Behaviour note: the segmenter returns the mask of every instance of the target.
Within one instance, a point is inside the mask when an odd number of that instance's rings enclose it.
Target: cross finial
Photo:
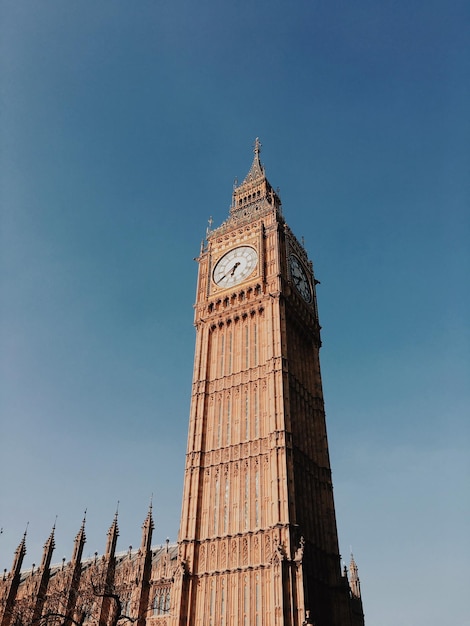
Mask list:
[[[259,139],[258,136],[255,140],[254,150],[254,154],[258,156],[261,150],[261,144]]]

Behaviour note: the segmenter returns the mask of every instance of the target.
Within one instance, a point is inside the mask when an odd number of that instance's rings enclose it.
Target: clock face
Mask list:
[[[213,274],[213,281],[220,287],[225,288],[236,285],[246,279],[252,272],[256,266],[258,261],[258,255],[255,249],[249,246],[240,246],[226,253],[216,264]]]
[[[312,293],[309,280],[308,279],[307,274],[302,265],[300,261],[295,255],[291,255],[289,261],[290,259],[290,268],[291,276],[295,286],[304,300],[308,303],[311,303],[312,299]]]

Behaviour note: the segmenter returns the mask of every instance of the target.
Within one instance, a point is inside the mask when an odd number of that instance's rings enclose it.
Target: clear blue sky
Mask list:
[[[256,1],[122,0],[2,0],[0,7],[1,136],[0,177],[1,229],[1,305],[0,570],[10,569],[14,551],[29,520],[26,566],[40,562],[43,544],[57,516],[55,561],[71,557],[73,540],[87,507],[87,555],[104,551],[106,532],[120,500],[120,550],[137,545],[150,498],[154,493],[155,543],[177,539],[194,343],[192,316],[198,250],[210,215],[218,225],[227,216],[233,180],[248,173],[255,136],[263,142],[262,158],[271,184],[280,187],[286,219],[298,237],[303,237],[321,283],[318,295],[323,334],[322,362],[341,551],[347,561],[351,545],[360,570],[367,624],[377,626],[463,626],[468,623],[467,583],[469,562],[470,272],[470,54],[468,44],[470,5],[462,0]]]

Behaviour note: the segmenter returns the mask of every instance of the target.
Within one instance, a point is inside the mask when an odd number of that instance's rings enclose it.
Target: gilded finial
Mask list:
[[[261,151],[261,145],[260,141],[258,137],[256,137],[255,141],[254,150],[254,154],[258,156]]]

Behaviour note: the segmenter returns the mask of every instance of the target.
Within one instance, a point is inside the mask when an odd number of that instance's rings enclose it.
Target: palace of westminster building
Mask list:
[[[181,518],[177,544],[152,548],[153,520],[151,506],[144,522],[140,549],[117,554],[118,523],[116,515],[108,533],[105,554],[84,560],[85,518],[76,537],[71,561],[53,566],[54,528],[46,543],[39,567],[23,571],[22,564],[26,549],[26,532],[15,553],[12,567],[0,581],[0,626],[124,626],[128,623],[145,626],[364,626],[364,619],[359,580],[354,560],[342,570],[338,544],[319,358],[321,343],[313,267],[304,249],[284,220],[279,195],[270,185],[260,160],[260,144],[256,139],[253,163],[242,184],[234,188],[229,216],[221,226],[209,231],[200,251],[195,311],[196,344]]]

